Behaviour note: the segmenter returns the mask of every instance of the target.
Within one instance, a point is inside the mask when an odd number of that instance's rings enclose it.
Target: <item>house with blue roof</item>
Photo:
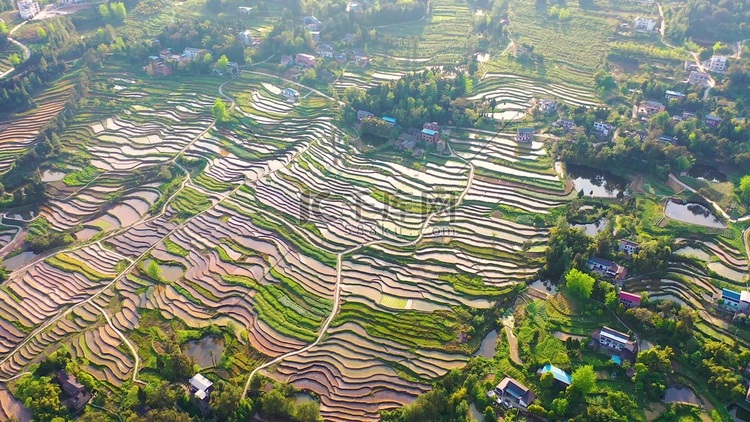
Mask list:
[[[537,371],[537,375],[541,377],[544,374],[548,372],[552,374],[556,383],[564,388],[568,386],[572,383],[572,376],[563,370],[549,363]]]
[[[750,291],[746,291],[738,292],[728,289],[724,288],[722,291],[721,298],[723,301],[723,306],[728,309],[735,312],[742,311],[746,312],[750,310]]]
[[[438,131],[426,128],[421,130],[421,139],[422,141],[435,144],[436,143],[440,140],[440,134]]]
[[[395,126],[397,121],[395,118],[388,116],[383,116],[382,119],[384,121],[390,125],[392,127],[394,127]]]

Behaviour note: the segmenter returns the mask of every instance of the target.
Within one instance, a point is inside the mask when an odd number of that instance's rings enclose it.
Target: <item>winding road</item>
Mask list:
[[[19,47],[23,52],[23,61],[28,60],[31,54],[30,50],[27,46],[16,40],[10,36],[17,31],[21,26],[25,25],[28,21],[24,21],[9,31],[7,40]],[[0,74],[0,80],[6,76],[14,71],[15,67]]]

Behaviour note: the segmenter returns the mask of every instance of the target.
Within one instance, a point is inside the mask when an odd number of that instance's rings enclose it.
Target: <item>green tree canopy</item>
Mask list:
[[[222,72],[226,72],[228,69],[229,64],[229,60],[226,55],[222,55],[217,61],[216,64],[217,68]]]
[[[750,205],[750,174],[749,174],[742,177],[740,181],[739,188],[740,197],[745,203]]]
[[[571,294],[581,299],[589,299],[592,294],[595,281],[593,277],[575,268],[573,268],[565,275],[566,285]]]
[[[596,374],[592,365],[585,365],[576,369],[572,374],[572,382],[569,388],[577,391],[584,395],[594,392],[596,380]]]
[[[212,109],[213,114],[217,121],[221,122],[226,120],[228,116],[227,109],[225,103],[221,99],[217,98]]]

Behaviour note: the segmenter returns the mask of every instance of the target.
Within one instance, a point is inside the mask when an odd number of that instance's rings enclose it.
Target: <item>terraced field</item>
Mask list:
[[[454,64],[463,57],[466,49],[467,34],[471,33],[473,25],[473,12],[466,3],[458,3],[445,0],[431,0],[431,11],[427,17],[417,22],[376,27],[379,41],[375,46],[373,52],[385,54],[398,60],[404,62],[415,59],[429,59],[431,65],[441,65]]]
[[[74,73],[71,73],[36,98],[37,107],[32,110],[12,116],[0,123],[0,173],[7,171],[13,164],[15,160],[27,151],[32,146],[37,135],[42,127],[63,108],[73,84]]]
[[[532,100],[541,98],[552,99],[576,107],[580,106],[587,107],[596,106],[600,104],[591,90],[562,83],[551,83],[512,74],[500,73],[487,73],[482,81],[473,92],[471,99],[495,99],[498,103],[493,117],[499,120],[509,121],[521,119],[532,104]]]
[[[0,378],[13,377],[57,344],[66,343],[74,355],[89,361],[88,370],[112,389],[137,376],[136,353],[143,363],[153,351],[134,346],[144,315],[156,315],[166,321],[179,320],[190,328],[233,325],[239,338],[257,359],[235,370],[247,376],[256,370],[318,393],[326,421],[376,420],[379,411],[408,403],[429,388],[430,381],[466,363],[478,343],[458,341],[470,323],[459,316],[486,308],[510,293],[539,268],[533,256],[547,241],[547,229],[533,219],[570,199],[541,143],[519,146],[511,133],[454,130],[447,134],[453,155],[429,157],[417,167],[392,154],[364,155],[350,148],[337,124],[339,106],[332,100],[300,87],[301,99],[290,104],[279,91],[293,83],[250,72],[222,86],[222,92],[235,100],[230,121],[217,126],[209,111],[221,83],[214,80],[130,83],[136,79],[120,69],[118,79],[96,85],[100,107],[80,115],[62,139],[65,147],[88,158],[86,166],[65,168],[66,177],[50,184],[51,201],[41,214],[58,230],[77,228],[78,243],[66,250],[37,258],[15,272],[0,290]],[[175,181],[132,184],[134,174],[146,175],[150,169],[170,170]],[[512,208],[509,214],[497,211],[498,204]]]
[[[721,242],[721,237],[716,237],[717,241],[695,244],[683,239],[678,239],[678,246],[675,253],[683,259],[671,261],[666,275],[659,279],[650,279],[627,283],[628,292],[647,292],[650,298],[670,300],[687,306],[698,311],[702,321],[697,326],[698,331],[708,336],[733,344],[737,341],[736,335],[741,334],[742,344],[750,340],[745,333],[731,328],[729,322],[709,314],[706,310],[715,306],[715,299],[720,297],[722,287],[738,291],[746,289],[748,278],[748,261],[744,254],[730,245]]]

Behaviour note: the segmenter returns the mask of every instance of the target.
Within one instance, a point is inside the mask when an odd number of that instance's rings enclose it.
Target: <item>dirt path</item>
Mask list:
[[[25,25],[29,21],[24,21],[9,31],[7,40],[9,41],[17,46],[22,49],[23,55],[23,61],[27,60],[31,55],[31,51],[27,46],[12,38],[11,39],[11,35],[17,31],[21,26]],[[7,75],[11,73],[16,69],[14,67],[0,74],[0,79],[4,78]]]
[[[518,350],[518,342],[516,337],[512,331],[512,328],[509,326],[504,324],[504,328],[508,339],[509,347],[509,354],[512,361],[517,365],[524,365],[521,359]]]
[[[102,308],[96,304],[92,304],[95,308],[101,312],[110,328],[117,334],[130,350],[135,359],[134,363],[133,374],[132,378],[133,382],[145,385],[147,384],[144,381],[137,379],[138,370],[140,365],[140,358],[136,350],[129,340],[115,327],[106,311]]]

